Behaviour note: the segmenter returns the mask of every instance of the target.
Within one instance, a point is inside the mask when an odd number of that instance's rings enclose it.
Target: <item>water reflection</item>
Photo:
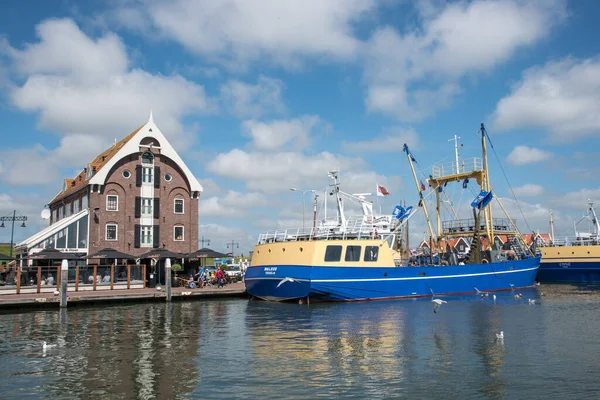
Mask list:
[[[0,321],[0,331],[8,334],[0,337],[0,360],[5,378],[0,384],[0,398],[52,397],[57,398],[131,398],[133,393],[140,398],[311,398],[320,397],[401,398],[489,398],[554,396],[590,391],[596,383],[594,354],[600,351],[600,345],[594,338],[600,324],[595,317],[600,303],[597,293],[578,299],[548,294],[540,305],[529,306],[526,298],[538,296],[535,291],[527,292],[523,301],[515,301],[510,293],[499,295],[497,303],[472,296],[453,298],[435,315],[428,300],[304,305],[235,300],[132,305],[104,308],[84,308],[3,315]],[[577,383],[564,379],[565,371],[577,372]],[[41,347],[43,340],[58,346],[43,353]],[[506,336],[504,343],[497,342],[494,335],[502,329]],[[531,388],[532,380],[544,383],[542,388]]]

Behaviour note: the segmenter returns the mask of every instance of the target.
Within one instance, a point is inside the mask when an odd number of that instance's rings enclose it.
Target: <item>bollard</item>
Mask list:
[[[68,260],[63,260],[61,266],[60,297],[60,308],[67,308],[67,299],[68,277]]]
[[[166,294],[166,298],[167,302],[171,302],[171,261],[168,257],[165,261],[165,278]]]

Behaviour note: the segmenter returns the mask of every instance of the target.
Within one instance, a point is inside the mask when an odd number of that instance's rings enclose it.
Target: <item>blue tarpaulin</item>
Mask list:
[[[481,191],[477,197],[472,201],[471,206],[472,207],[479,209],[481,209],[487,206],[493,198],[493,196],[492,192]]]

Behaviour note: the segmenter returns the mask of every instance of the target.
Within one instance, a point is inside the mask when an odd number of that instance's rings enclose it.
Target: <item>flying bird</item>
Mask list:
[[[503,340],[504,338],[504,334],[502,330],[500,333],[496,333],[496,339]]]
[[[295,280],[293,278],[287,277],[283,279],[278,283],[279,284],[275,287],[278,288],[284,283],[287,282],[295,282]]]
[[[446,303],[448,302],[440,299],[433,299],[431,300],[434,304],[433,312],[436,313],[437,313],[437,311],[441,305]]]

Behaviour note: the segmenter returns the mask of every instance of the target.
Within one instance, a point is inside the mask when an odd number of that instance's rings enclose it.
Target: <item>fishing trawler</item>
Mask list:
[[[575,223],[575,237],[555,238],[554,233],[554,227],[552,213],[550,218],[551,236],[552,240],[549,246],[541,247],[542,259],[536,280],[545,283],[600,283],[600,224],[595,210],[593,201],[588,200],[588,212],[585,218],[579,221],[587,220],[592,226],[592,232],[582,232],[577,229],[578,223]]]
[[[245,279],[246,290],[252,296],[270,301],[280,301],[301,299],[323,301],[347,301],[419,297],[516,289],[533,285],[540,261],[526,246],[511,252],[499,250],[494,239],[498,233],[522,238],[513,220],[493,218],[490,204],[494,196],[488,176],[486,145],[487,132],[481,124],[482,158],[465,159],[460,164],[456,153],[456,162],[433,167],[432,173],[426,180],[429,185],[429,190],[418,180],[415,169],[416,159],[406,144],[404,148],[418,191],[419,203],[416,207],[396,207],[391,215],[370,215],[371,210],[359,196],[353,196],[341,190],[337,171],[330,171],[329,176],[332,180],[330,195],[336,199],[337,218],[333,221],[314,222],[312,227],[281,230],[260,234]],[[442,222],[440,215],[441,197],[448,183],[461,182],[465,188],[470,179],[479,185],[479,195],[471,202],[473,219]],[[433,248],[429,255],[413,255],[408,246],[408,222],[419,210],[423,210]],[[460,259],[456,253],[442,249],[445,239],[470,236],[470,248],[466,258]],[[356,217],[346,217],[343,198],[359,202],[364,214]],[[425,196],[435,193],[437,230],[435,234],[429,216]],[[491,244],[489,250],[482,249],[482,243],[486,241]]]

